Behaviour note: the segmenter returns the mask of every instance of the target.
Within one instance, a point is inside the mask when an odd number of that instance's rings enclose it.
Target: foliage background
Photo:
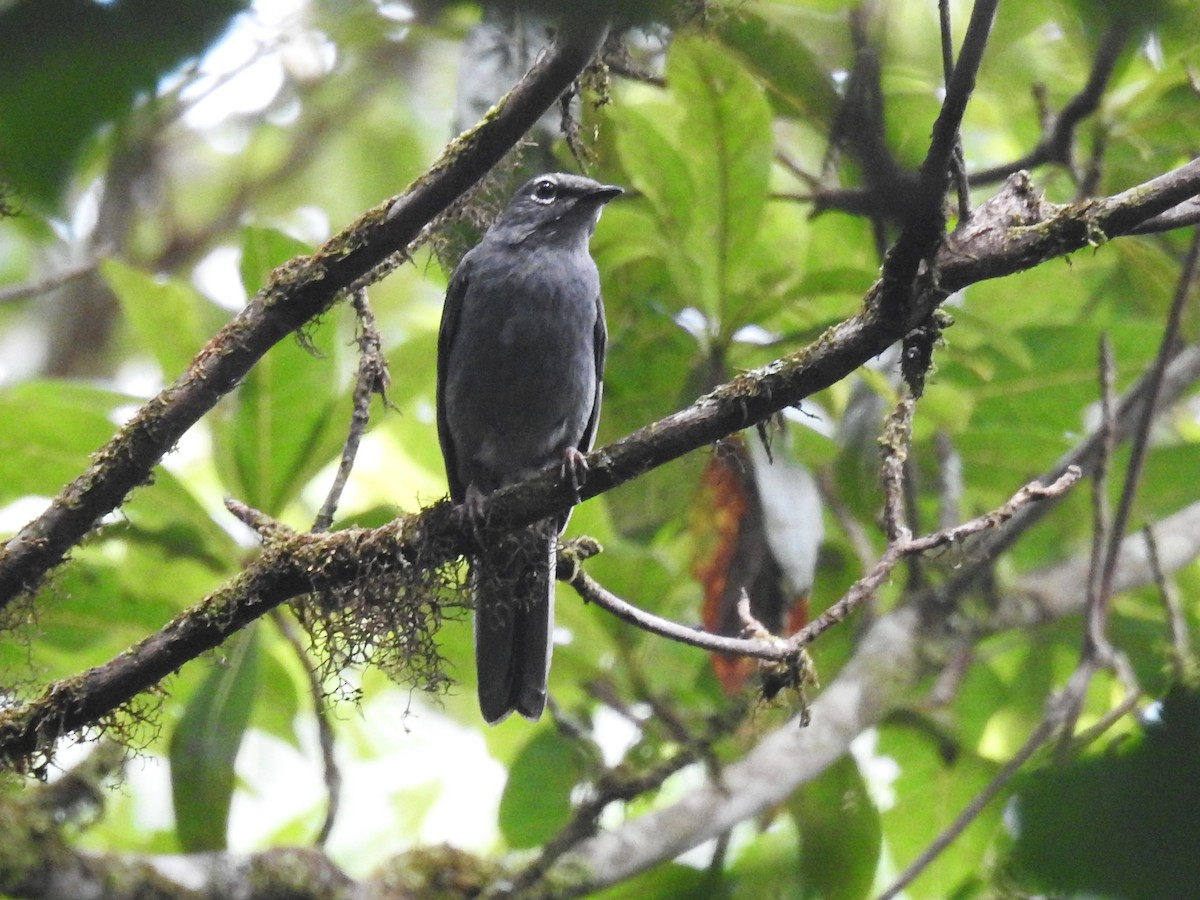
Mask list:
[[[87,463],[127,414],[172,378],[272,271],[420,175],[452,133],[461,50],[481,12],[474,5],[335,1],[167,4],[77,1],[0,7],[0,150],[16,215],[0,225],[0,286],[0,316],[0,533],[13,533]],[[856,56],[851,20],[877,52],[888,152],[906,169],[922,160],[943,81],[934,3],[781,2],[712,5],[702,25],[643,24],[630,38],[640,79],[614,69],[578,105],[591,175],[632,189],[605,214],[592,246],[604,279],[611,335],[601,446],[688,403],[715,382],[801,346],[858,309],[896,222],[837,208],[843,188],[891,199],[857,122],[829,155]],[[705,654],[621,624],[562,588],[552,693],[563,718],[484,729],[475,708],[468,619],[451,614],[438,634],[450,688],[429,697],[367,665],[327,682],[341,796],[327,851],[349,874],[366,877],[400,852],[444,843],[516,865],[566,827],[574,808],[598,791],[604,765],[645,772],[691,753],[681,772],[603,816],[606,827],[680,799],[798,712],[793,693],[734,718]],[[229,494],[301,530],[308,528],[332,476],[349,423],[356,323],[345,303],[270,354],[59,571],[34,601],[35,615],[0,641],[0,684],[9,700],[109,659],[239,571],[256,541],[221,505]],[[1082,623],[1077,614],[1033,628],[973,634],[842,759],[768,815],[743,822],[725,840],[610,889],[615,896],[782,896],[861,897],[886,886],[1014,755],[1079,660]],[[961,292],[917,418],[911,470],[916,523],[933,529],[947,503],[940,464],[952,446],[961,471],[960,516],[995,507],[1076,444],[1096,420],[1098,337],[1111,339],[1121,391],[1154,359],[1190,235],[1174,233],[1118,240]],[[284,622],[269,618],[171,677],[122,736],[138,749],[92,822],[69,832],[67,843],[105,854],[259,849],[314,842],[327,802],[309,673]],[[1194,789],[1195,736],[1171,730],[1194,706],[1158,588],[1149,584],[1116,597],[1109,634],[1135,670],[1149,718],[1124,717],[1071,764],[1038,758],[1017,802],[1007,791],[907,890],[918,898],[1056,889],[1160,897],[1195,875],[1178,853],[1137,868],[1137,847],[1185,847],[1198,825],[1187,805],[1140,844],[1128,835],[1129,821],[1160,816],[1160,797]],[[1043,134],[1033,87],[1056,112],[1082,88],[1114,27],[1127,36],[1098,109],[1074,133],[1071,162],[1037,166],[1034,180],[1055,201],[1120,191],[1192,159],[1200,126],[1200,13],[1188,2],[1140,5],[1013,1],[1002,4],[961,137],[968,172],[1006,165],[1036,147]],[[378,404],[338,524],[377,525],[445,494],[433,418],[434,350],[445,272],[428,246],[370,291],[393,378],[390,410]],[[698,623],[704,598],[691,568],[713,522],[700,486],[708,455],[698,452],[578,508],[570,533],[595,535],[607,549],[588,569],[615,592],[675,621]],[[881,551],[876,433],[898,387],[886,368],[840,383],[792,412],[777,450],[816,473],[829,503],[811,604],[818,613],[863,572],[863,541]],[[1091,546],[1089,496],[1079,488],[996,564],[992,581],[958,611],[970,620]],[[1200,448],[1193,401],[1161,417],[1132,522],[1156,521],[1196,503]],[[823,683],[835,678],[873,619],[962,565],[970,550],[954,548],[897,573],[865,615],[825,634],[811,651]],[[1088,693],[1080,728],[1095,723],[1123,697],[1120,683],[1101,672]],[[1130,769],[1128,803],[1090,808],[1070,798],[1127,780],[1115,768]],[[1175,572],[1186,626],[1195,629],[1197,568]],[[65,747],[55,764],[67,768],[91,747]],[[1183,339],[1195,341],[1195,309],[1187,310]],[[1115,499],[1126,451],[1119,451],[1110,490]],[[1052,853],[1064,833],[1087,845]],[[851,414],[866,408],[874,423],[856,430]],[[560,140],[556,166],[578,167]],[[950,3],[958,28],[970,5]],[[36,790],[12,780],[9,798]]]

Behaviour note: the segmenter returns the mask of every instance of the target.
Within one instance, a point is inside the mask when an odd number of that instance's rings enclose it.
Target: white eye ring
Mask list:
[[[533,200],[540,204],[547,205],[553,202],[557,196],[557,187],[556,183],[548,179],[544,179],[536,182],[532,195]]]

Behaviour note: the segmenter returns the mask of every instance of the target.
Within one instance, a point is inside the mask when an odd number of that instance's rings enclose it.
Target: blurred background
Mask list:
[[[19,531],[139,406],[175,377],[280,263],[307,252],[415,179],[525,71],[548,39],[544,13],[508,5],[367,0],[12,0],[0,3],[0,170],[7,213],[0,223],[0,537]],[[615,36],[572,100],[548,115],[462,211],[369,292],[391,371],[390,407],[378,402],[335,524],[376,526],[446,495],[434,421],[435,339],[448,271],[515,185],[537,170],[578,170],[629,189],[604,215],[592,245],[603,278],[611,342],[598,447],[674,411],[735,374],[799,349],[857,310],[905,213],[941,98],[943,74],[935,3],[766,2],[617,4]],[[663,775],[635,799],[608,805],[604,826],[670,806],[776,729],[794,728],[805,701],[795,690],[758,703],[756,667],[650,636],[583,604],[560,587],[551,717],[486,729],[476,711],[468,616],[450,609],[438,635],[441,671],[384,671],[368,662],[329,674],[289,615],[264,620],[170,678],[122,734],[136,751],[91,823],[69,842],[102,854],[263,849],[327,838],[331,859],[358,878],[407,850],[446,843],[486,859],[539,848],[559,834],[608,769]],[[1079,612],[1013,630],[988,617],[1057,564],[1087,555],[1091,540],[1088,492],[1080,490],[998,561],[985,586],[956,601],[971,625],[933,653],[889,713],[860,735],[843,761],[719,841],[614,890],[613,896],[693,896],[702,875],[716,896],[868,896],[918,853],[1015,752],[1079,657]],[[227,494],[304,531],[328,490],[349,425],[356,358],[354,312],[345,303],[283,342],[163,460],[155,478],[78,547],[0,644],[0,691],[8,703],[117,654],[238,573],[258,539],[224,510]],[[567,536],[594,535],[606,549],[587,569],[618,595],[677,622],[738,634],[737,598],[745,587],[763,624],[788,635],[838,599],[882,549],[877,435],[900,390],[895,359],[884,357],[774,422],[769,449],[751,432],[657,470],[576,510]],[[907,498],[916,532],[947,526],[994,507],[1072,448],[1096,422],[1097,336],[1113,342],[1118,391],[1129,387],[1154,357],[1189,235],[1167,234],[1114,242],[968,289],[947,304],[953,316],[918,411]],[[1200,13],[1189,3],[1010,2],[1002,4],[961,137],[975,204],[1023,167],[1054,202],[1118,192],[1190,160],[1200,131]],[[1133,891],[1100,876],[1104,851],[1065,863],[1020,857],[1020,830],[996,802],[913,887],[910,896],[974,896],[999,886]],[[1134,521],[1156,521],[1197,503],[1200,453],[1193,398],[1160,418]],[[1110,628],[1149,698],[1165,696],[1181,672],[1159,592],[1151,583],[1118,597]],[[873,620],[951,575],[970,555],[956,548],[900,569],[868,608],[811,648],[822,684],[835,680]],[[1084,722],[1101,720],[1123,693],[1105,673],[1088,696]],[[1195,626],[1197,568],[1180,569],[1184,622]],[[1123,718],[1097,747],[1146,739],[1136,718]],[[1095,812],[1085,828],[1129,846],[1120,822]],[[55,765],[70,769],[94,746],[65,745]],[[948,4],[958,40],[971,4]],[[320,729],[332,735],[333,780]],[[340,814],[326,818],[334,781]]]

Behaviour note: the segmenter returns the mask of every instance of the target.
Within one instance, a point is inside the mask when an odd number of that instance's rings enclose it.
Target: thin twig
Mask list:
[[[379,393],[387,403],[386,392],[391,380],[382,351],[382,340],[364,287],[353,292],[351,301],[358,317],[359,329],[358,343],[360,355],[356,385],[353,396],[353,409],[350,426],[344,446],[339,467],[327,496],[316,517],[311,530],[315,532],[327,531],[332,524],[338,504],[354,464],[359,446],[370,419],[371,396]]]
[[[1022,746],[980,793],[975,796],[951,823],[879,896],[877,900],[891,900],[916,879],[978,816],[992,799],[1008,784],[1024,763],[1033,756],[1055,731],[1056,723],[1047,716],[1038,726]]]
[[[391,381],[382,347],[382,341],[365,287],[359,287],[351,294],[351,303],[357,315],[359,360],[351,420],[338,469],[325,499],[314,520],[311,533],[326,532],[331,526],[342,494],[354,465],[358,450],[370,419],[371,396],[378,394],[387,402],[386,390]],[[318,729],[327,799],[326,814],[314,842],[319,846],[325,845],[335,823],[340,801],[341,775],[334,754],[335,738],[324,699],[325,694],[319,673],[309,659],[307,651],[292,620],[276,608],[269,613],[306,673],[313,702],[313,712]]]
[[[1115,365],[1111,346],[1106,333],[1101,335],[1098,349],[1101,422],[1099,429],[1099,451],[1092,479],[1093,524],[1092,547],[1089,569],[1085,620],[1091,620],[1099,604],[1105,547],[1112,527],[1108,498],[1108,474],[1116,443],[1116,403],[1114,393]]]
[[[614,55],[605,55],[604,63],[611,73],[634,82],[641,83],[660,88],[666,88],[666,79],[659,75],[639,68],[630,61],[621,59]]]
[[[1061,497],[1081,479],[1082,473],[1078,467],[1071,465],[1053,482],[1047,486],[1036,480],[1030,482],[1017,491],[1009,501],[994,510],[951,528],[937,531],[908,541],[903,550],[907,553],[921,553],[962,542],[971,536],[1003,525],[1032,502]]]
[[[99,265],[100,259],[91,259],[77,265],[63,270],[40,281],[36,282],[14,285],[0,289],[0,304],[21,300],[48,293],[74,280],[93,273]]]
[[[782,150],[776,150],[775,160],[791,173],[795,177],[806,185],[814,193],[820,191],[822,184],[820,179],[806,170],[789,155]],[[783,195],[772,195],[772,199],[788,199]]]
[[[956,138],[954,149],[951,159],[951,173],[955,183],[958,205],[958,213],[960,221],[965,221],[970,215],[970,205],[969,184],[966,173],[960,133]],[[949,4],[949,0],[939,0],[939,17],[944,83],[949,84],[954,68],[951,22]]]
[[[903,543],[893,543],[888,546],[874,568],[856,582],[843,598],[832,605],[819,617],[788,639],[797,646],[804,646],[815,640],[820,634],[842,621],[861,603],[870,597],[889,577],[892,569],[907,555],[926,552],[959,543],[971,536],[1003,525],[1034,501],[1056,498],[1066,493],[1083,476],[1078,467],[1070,466],[1056,481],[1046,486],[1036,480],[1024,486],[1005,504],[997,509],[950,529],[941,530]]]
[[[1042,720],[1013,756],[912,863],[879,895],[878,900],[891,900],[916,879],[982,812],[995,797],[1006,788],[1021,768],[1060,730],[1069,727],[1095,673],[1100,666],[1097,660],[1083,656],[1061,692],[1049,700]],[[1134,708],[1138,695],[1137,690],[1128,690],[1122,701],[1102,721],[1105,730]],[[1101,733],[1092,728],[1088,733],[1091,741]]]
[[[1099,385],[1101,405],[1100,442],[1093,480],[1093,533],[1084,610],[1084,638],[1081,654],[1082,660],[1088,663],[1088,672],[1100,667],[1114,667],[1119,655],[1107,637],[1107,605],[1103,575],[1106,564],[1106,554],[1113,533],[1119,533],[1117,523],[1112,520],[1107,500],[1109,467],[1114,453],[1117,433],[1114,392],[1115,365],[1107,335],[1102,333],[1099,343]],[[1073,752],[1072,735],[1086,699],[1086,684],[1082,690],[1064,696],[1066,724],[1061,732],[1057,756],[1064,760]]]
[[[958,59],[954,62],[939,115],[934,124],[929,147],[921,168],[921,184],[924,203],[928,204],[935,201],[940,205],[961,123],[976,80],[998,5],[999,0],[977,0],[973,7]]]
[[[945,284],[918,291],[918,277],[923,265],[935,258],[939,246],[945,239],[944,200],[950,180],[951,161],[963,117],[973,90],[999,0],[977,0],[973,7],[958,59],[946,87],[945,97],[933,127],[928,149],[920,168],[918,185],[901,234],[888,252],[884,263],[877,302],[879,311],[886,316],[900,319],[920,306],[919,294],[931,295],[938,304],[948,292]],[[923,316],[912,322],[903,334],[924,321]]]
[[[1072,735],[1068,729],[1063,735],[1070,739],[1064,742],[1060,760],[1065,762],[1068,758],[1076,756],[1097,740],[1123,718],[1135,710],[1142,695],[1131,667],[1126,656],[1118,651],[1114,653],[1111,668],[1119,681],[1125,689],[1125,693],[1121,700],[1103,715],[1092,725],[1084,730]],[[1080,708],[1087,692],[1083,692],[1076,700],[1076,708]],[[1073,721],[1077,721],[1077,715]]]
[[[933,608],[940,609],[952,598],[961,596],[992,571],[995,559],[1053,508],[1054,503],[1028,505],[1017,513],[1016,519],[1008,528],[985,535],[972,548],[973,559],[953,573],[944,585],[940,586],[926,600]],[[1168,367],[1159,399],[1167,404],[1175,402],[1200,379],[1200,347],[1188,347]],[[1056,462],[1039,480],[1045,481],[1056,478],[1068,468],[1074,466],[1089,474],[1094,471],[1104,436],[1098,428]],[[1150,386],[1148,375],[1144,375],[1124,393],[1117,404],[1117,431],[1119,440],[1124,440],[1131,434],[1146,405]]]
[[[1103,640],[1102,628],[1111,600],[1110,596],[1121,540],[1127,528],[1149,446],[1149,438],[1166,366],[1180,350],[1180,327],[1183,310],[1197,278],[1197,272],[1200,267],[1200,229],[1196,229],[1179,278],[1157,354],[1148,374],[1148,391],[1147,400],[1133,437],[1127,473],[1110,533],[1100,585],[1098,614],[1095,621],[1089,621],[1088,639],[1098,647]]]
[[[968,640],[963,640],[950,654],[946,664],[939,673],[927,697],[927,702],[933,709],[943,709],[953,702],[976,656],[974,647]]]
[[[1175,230],[1179,228],[1200,224],[1200,196],[1183,202],[1156,216],[1147,219],[1130,230],[1129,234],[1152,234]]]
[[[786,640],[732,638],[681,625],[648,612],[617,596],[589,576],[581,566],[575,566],[564,578],[580,595],[584,601],[598,606],[627,622],[650,633],[706,650],[752,657],[774,662],[787,662],[795,659],[798,652],[822,633],[843,620],[886,582],[895,566],[907,556],[926,552],[959,543],[974,534],[1003,525],[1022,507],[1032,502],[1062,495],[1082,477],[1077,468],[1072,468],[1051,485],[1045,486],[1037,482],[1025,485],[1005,504],[990,512],[950,529],[890,543],[871,571],[857,581],[844,596],[817,619]]]
[[[884,493],[884,530],[889,544],[904,544],[911,540],[912,534],[907,522],[905,495],[905,479],[906,463],[910,449],[912,424],[915,407],[915,399],[906,393],[886,421],[880,442],[883,459],[881,470],[881,477]]]
[[[291,528],[279,520],[271,517],[264,513],[235,498],[227,496],[224,500],[225,507],[234,517],[255,531],[264,543],[288,537],[296,534],[295,530]]]
[[[593,795],[575,805],[570,821],[559,833],[543,845],[537,857],[500,889],[486,892],[482,897],[495,898],[521,896],[532,886],[542,879],[553,864],[582,840],[595,834],[598,829],[600,816],[609,805],[616,802],[629,801],[659,788],[668,778],[697,761],[696,753],[684,750],[650,769],[632,776],[627,770],[621,768],[606,770],[599,778],[593,789]],[[555,897],[567,897],[570,893],[556,892]]]
[[[1104,159],[1108,144],[1109,131],[1107,127],[1100,126],[1096,128],[1086,164],[1080,177],[1076,193],[1076,200],[1081,201],[1097,193],[1102,179]]]
[[[1069,169],[1073,167],[1073,145],[1078,124],[1097,109],[1114,71],[1116,64],[1130,37],[1129,23],[1118,17],[1103,36],[1085,86],[1069,100],[1056,118],[1046,110],[1043,119],[1043,138],[1033,150],[1016,160],[973,173],[968,178],[972,185],[995,183],[1020,170],[1027,170],[1046,163],[1059,163]]]
[[[538,882],[556,861],[598,830],[600,816],[607,807],[616,802],[628,802],[660,788],[668,778],[690,765],[705,761],[714,756],[712,745],[720,738],[731,732],[744,718],[745,708],[736,706],[726,712],[710,717],[699,735],[687,729],[681,729],[674,739],[680,747],[671,757],[653,766],[648,771],[634,772],[624,763],[603,770],[595,780],[589,796],[577,804],[570,820],[553,839],[544,844],[539,855],[498,892],[486,893],[485,897],[503,897],[524,896]],[[576,896],[581,892],[570,886],[554,891],[554,896],[564,898]],[[644,723],[634,722],[640,729]]]
[[[728,637],[681,625],[648,612],[623,599],[605,588],[578,566],[568,582],[579,594],[584,601],[602,608],[630,624],[650,633],[682,643],[711,651],[745,656],[772,661],[784,660],[795,653],[784,641],[771,641]]]
[[[271,619],[300,662],[306,676],[313,705],[313,712],[317,724],[327,802],[326,812],[320,829],[314,840],[316,846],[324,846],[334,826],[339,808],[342,779],[335,755],[335,737],[329,716],[329,709],[325,701],[325,693],[318,670],[310,661],[300,633],[289,616],[276,608],[270,612]]]
[[[1166,574],[1162,566],[1157,538],[1153,526],[1147,522],[1143,529],[1151,571],[1167,614],[1167,622],[1172,648],[1172,667],[1174,680],[1183,683],[1189,682],[1200,669],[1191,644],[1187,620],[1177,586]]]

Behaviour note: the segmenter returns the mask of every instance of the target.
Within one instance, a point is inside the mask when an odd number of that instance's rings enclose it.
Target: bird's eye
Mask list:
[[[532,197],[535,201],[542,204],[548,204],[553,202],[557,195],[557,185],[552,181],[548,179],[544,179],[539,181],[535,184]]]

